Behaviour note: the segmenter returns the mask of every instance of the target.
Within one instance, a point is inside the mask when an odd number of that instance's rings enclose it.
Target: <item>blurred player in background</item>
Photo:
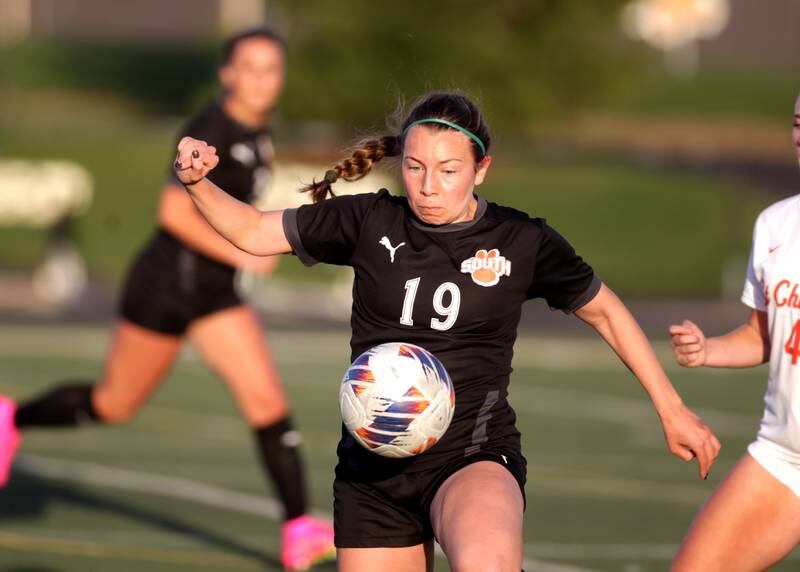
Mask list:
[[[673,351],[679,364],[686,367],[750,367],[769,362],[769,378],[762,421],[755,441],[698,513],[673,563],[672,570],[681,572],[715,570],[730,572],[753,572],[767,569],[785,557],[800,541],[800,352],[800,194],[771,205],[756,220],[742,302],[751,308],[749,319],[736,330],[719,337],[707,338],[699,327],[690,321],[670,327]],[[800,96],[795,103],[792,137],[800,162]]]
[[[185,189],[173,176],[162,191],[158,213],[159,230],[134,262],[121,295],[120,312],[101,380],[74,380],[58,386],[49,392],[17,406],[9,399],[0,397],[0,484],[6,481],[20,430],[36,427],[73,426],[88,422],[120,423],[132,418],[165,377],[178,354],[185,336],[191,339],[208,365],[225,381],[254,435],[260,456],[284,508],[282,560],[287,570],[303,569],[333,553],[333,527],[310,516],[304,474],[298,450],[300,435],[291,425],[289,405],[257,315],[240,298],[233,285],[237,268],[266,273],[273,270],[278,258],[254,256],[239,249],[220,236],[197,211]],[[229,38],[224,45],[219,75],[224,95],[190,121],[182,134],[207,140],[217,147],[221,162],[211,178],[239,201],[252,202],[268,182],[273,152],[268,124],[285,82],[285,43],[269,29],[254,29]]]
[[[596,330],[624,361],[646,389],[661,420],[670,451],[688,462],[696,455],[701,476],[706,475],[720,447],[710,430],[684,405],[661,368],[645,336],[627,309],[561,235],[539,218],[489,202],[475,193],[491,165],[489,129],[479,109],[467,97],[452,93],[432,93],[419,100],[392,133],[365,141],[309,188],[316,204],[265,213],[233,198],[202,177],[218,164],[214,148],[189,137],[180,142],[176,172],[211,225],[238,246],[258,255],[294,252],[306,264],[321,262],[354,267],[351,360],[379,342],[409,342],[424,347],[441,359],[454,382],[457,406],[454,418],[443,438],[426,452],[406,459],[383,458],[359,446],[343,428],[333,493],[339,569],[347,572],[432,570],[433,538],[439,541],[454,571],[519,571],[522,560],[522,530],[526,468],[515,414],[507,399],[512,352],[523,302],[531,298],[544,298],[551,307],[575,314]],[[335,180],[359,180],[383,157],[399,157],[406,197],[391,196],[387,191],[325,200]]]

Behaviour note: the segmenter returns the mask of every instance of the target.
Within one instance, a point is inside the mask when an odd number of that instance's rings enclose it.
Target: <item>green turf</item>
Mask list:
[[[742,453],[757,428],[766,370],[729,372],[668,370],[688,403],[719,422],[716,429],[725,446],[708,483],[697,479],[694,466],[686,465],[666,453],[659,426],[641,389],[603,346],[590,339],[560,340],[523,339],[518,345],[511,399],[518,413],[529,469],[525,538],[527,559],[597,571],[663,571],[700,503]],[[275,570],[278,525],[270,518],[158,494],[16,471],[10,486],[0,492],[0,570],[62,572],[92,570]],[[124,427],[27,432],[20,458],[88,463],[154,475],[186,479],[263,499],[267,497],[249,435],[224,387],[189,353],[178,364],[167,381],[137,419]],[[339,374],[346,365],[347,332],[278,331],[271,335],[304,438],[315,508],[330,513],[330,491],[338,427],[337,391]],[[106,333],[101,328],[35,327],[0,327],[0,391],[20,399],[46,387],[55,380],[99,374]],[[591,367],[553,367],[551,344],[566,354],[579,353]],[[774,569],[785,571],[797,568],[794,558]],[[436,570],[448,569],[441,561]]]

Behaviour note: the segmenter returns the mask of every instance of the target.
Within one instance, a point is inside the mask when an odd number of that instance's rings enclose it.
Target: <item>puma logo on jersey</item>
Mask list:
[[[395,254],[396,250],[405,245],[405,241],[401,243],[396,246],[392,246],[388,237],[387,236],[383,236],[378,243],[386,247],[390,254],[390,262],[393,263],[395,258]]]
[[[780,244],[778,245],[773,247],[769,247],[768,249],[768,253],[770,254],[774,252],[776,250],[782,246],[784,245]]]
[[[501,275],[510,276],[511,272],[511,261],[500,255],[499,249],[492,249],[487,252],[485,249],[479,249],[472,258],[462,261],[460,271],[463,273],[471,274],[472,279],[477,284],[486,287],[494,286],[499,282]]]

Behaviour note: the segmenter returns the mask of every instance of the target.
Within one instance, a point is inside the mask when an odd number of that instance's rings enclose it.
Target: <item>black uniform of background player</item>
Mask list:
[[[341,547],[404,546],[425,542],[433,537],[428,515],[432,498],[442,481],[462,466],[485,458],[506,464],[523,490],[526,472],[514,412],[507,400],[512,354],[523,302],[531,298],[543,297],[551,307],[572,313],[591,300],[602,285],[590,266],[577,255],[567,241],[540,219],[478,198],[478,209],[472,221],[439,226],[428,225],[413,216],[405,197],[394,197],[384,190],[376,194],[335,198],[284,212],[284,229],[296,255],[306,264],[318,262],[353,266],[355,273],[353,289],[351,360],[375,345],[386,342],[410,342],[426,348],[442,361],[455,384],[456,408],[453,421],[440,442],[421,455],[406,459],[390,459],[373,454],[356,443],[343,426],[335,485],[336,544]],[[496,249],[510,270],[490,286],[479,285],[461,265],[481,251]],[[459,308],[452,324],[434,306],[435,297],[443,307]],[[414,303],[411,314],[402,315],[411,295]],[[393,499],[376,500],[375,488]],[[394,251],[381,242],[385,236]]]
[[[196,251],[181,242],[164,228],[159,228],[156,234],[140,254],[130,271],[121,299],[120,311],[124,318],[143,327],[166,334],[179,335],[184,333],[192,320],[243,303],[234,286],[235,268]],[[273,157],[272,139],[267,127],[251,128],[241,125],[226,115],[219,103],[214,103],[189,122],[178,139],[189,136],[210,141],[217,147],[220,159],[219,165],[208,178],[240,201],[251,203],[267,184]]]

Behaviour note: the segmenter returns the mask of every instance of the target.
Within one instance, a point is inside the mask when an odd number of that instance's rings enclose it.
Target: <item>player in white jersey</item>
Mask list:
[[[764,570],[786,556],[800,541],[800,194],[771,205],[761,213],[755,224],[752,247],[742,300],[751,310],[749,320],[736,330],[720,337],[706,338],[701,330],[689,320],[671,327],[672,347],[679,364],[688,367],[749,367],[769,362],[769,379],[763,416],[757,438],[697,515],[672,565],[672,571],[707,571],[744,572]],[[800,96],[794,107],[793,141],[800,161]]]

